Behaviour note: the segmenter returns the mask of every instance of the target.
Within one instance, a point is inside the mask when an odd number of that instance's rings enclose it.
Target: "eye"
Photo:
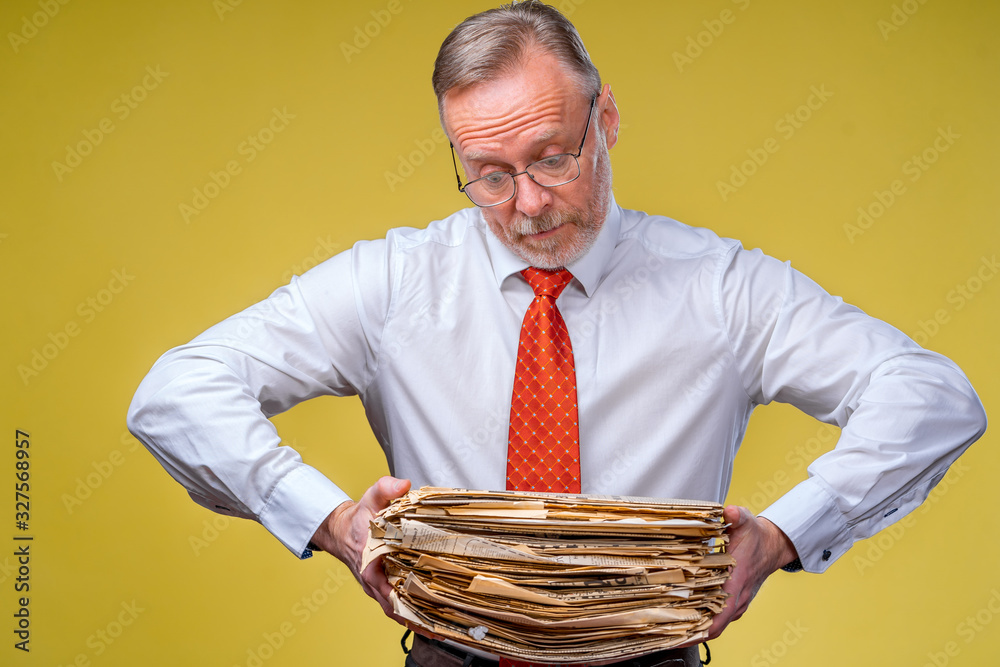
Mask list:
[[[535,163],[540,167],[549,170],[558,169],[565,165],[568,158],[568,154],[560,154],[541,159]]]
[[[510,180],[510,176],[507,172],[501,171],[494,171],[482,177],[478,182],[485,188],[492,190],[501,190],[507,187]]]

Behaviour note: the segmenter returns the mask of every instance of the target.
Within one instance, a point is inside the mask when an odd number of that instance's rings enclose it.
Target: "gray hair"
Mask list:
[[[600,93],[601,79],[576,29],[571,22],[556,9],[537,0],[527,0],[522,2],[515,2],[471,16],[458,25],[443,42],[436,59],[432,82],[438,102],[439,112],[443,113],[443,97],[451,90],[467,88],[480,83],[495,80],[518,69],[535,47],[556,57],[578,81],[582,93],[592,97]]]

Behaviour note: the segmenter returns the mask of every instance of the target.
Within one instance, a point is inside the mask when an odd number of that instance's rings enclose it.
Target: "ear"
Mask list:
[[[599,126],[605,134],[606,144],[609,151],[617,142],[620,123],[620,116],[614,96],[611,90],[610,84],[605,84],[597,102],[599,118]]]

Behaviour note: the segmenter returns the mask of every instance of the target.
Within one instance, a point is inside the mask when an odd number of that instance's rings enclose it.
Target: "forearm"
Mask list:
[[[316,469],[304,464],[295,450],[282,444],[269,418],[305,400],[322,395],[355,395],[366,374],[368,358],[347,350],[365,348],[364,335],[356,319],[356,304],[350,290],[330,290],[330,286],[349,285],[347,260],[341,256],[316,269],[311,279],[296,279],[261,302],[217,324],[186,345],[175,348],[158,360],[138,389],[128,414],[129,427],[174,478],[186,487],[196,501],[213,510],[257,520],[297,555],[304,555],[307,542],[332,509],[349,497]],[[317,319],[310,304],[322,302],[330,319]]]
[[[952,464],[986,429],[983,407],[966,379],[954,365],[940,357],[924,353],[880,367],[856,402],[835,449],[816,460],[809,468],[809,477],[761,514],[779,526],[796,543],[805,570],[822,572],[859,540],[870,537],[915,509]]]
[[[302,557],[311,534],[332,508],[348,497],[316,469],[304,464],[295,450],[281,446],[278,434],[264,414],[253,389],[226,364],[210,358],[207,347],[194,354],[192,350],[171,352],[157,364],[140,386],[128,412],[128,427],[172,476],[186,488],[195,501],[211,510],[259,521],[293,552]]]

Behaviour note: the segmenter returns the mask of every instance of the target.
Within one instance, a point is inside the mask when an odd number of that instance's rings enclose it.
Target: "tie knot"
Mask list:
[[[541,296],[550,296],[554,299],[558,297],[573,277],[571,273],[565,269],[553,271],[529,267],[521,272],[532,288],[536,297]]]

